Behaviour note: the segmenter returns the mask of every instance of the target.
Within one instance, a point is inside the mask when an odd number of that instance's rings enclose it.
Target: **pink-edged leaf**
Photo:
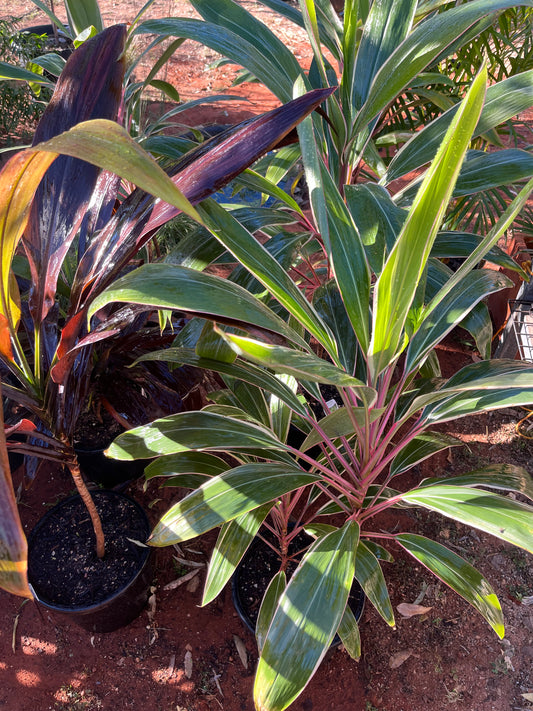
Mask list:
[[[216,192],[267,152],[273,149],[302,120],[322,103],[335,89],[316,89],[273,110],[236,126],[229,132],[210,140],[187,154],[170,173],[173,181],[186,197],[194,204]],[[178,209],[137,189],[119,206],[116,213],[84,256],[80,264],[74,289],[77,302],[82,305],[91,300],[113,281],[122,268],[144,245],[158,228],[179,213]]]
[[[4,430],[3,414],[0,412],[0,587],[11,593],[29,598],[33,597],[28,587],[27,574],[27,544],[18,512],[10,470]]]
[[[11,267],[14,255],[27,223],[32,199],[44,173],[57,156],[53,154],[37,154],[27,150],[16,154],[7,162],[0,174],[0,263],[1,267],[0,284],[0,353],[7,361],[13,361],[11,342],[11,335],[16,331],[20,317],[20,308],[18,291]]]
[[[33,281],[29,299],[30,310],[35,323],[41,323],[55,301],[57,279],[66,253],[84,217],[99,175],[99,168],[86,162],[62,155],[46,173],[36,193],[23,243],[28,257]],[[126,35],[126,26],[116,24],[81,45],[69,58],[58,81],[52,98],[37,128],[34,139],[34,145],[60,134],[82,121],[97,118],[116,120],[121,105],[124,70],[123,52]]]

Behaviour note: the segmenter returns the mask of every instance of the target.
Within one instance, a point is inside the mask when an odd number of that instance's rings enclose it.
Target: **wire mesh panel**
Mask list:
[[[511,313],[511,318],[521,359],[533,362],[533,305],[531,301],[510,301]]]

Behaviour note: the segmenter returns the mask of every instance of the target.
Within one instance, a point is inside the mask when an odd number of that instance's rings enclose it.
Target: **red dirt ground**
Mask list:
[[[90,635],[0,591],[0,708],[9,711],[85,711],[147,708],[153,711],[244,711],[252,710],[252,685],[257,654],[254,637],[247,632],[234,611],[229,589],[207,608],[199,608],[204,567],[191,581],[171,591],[164,587],[194,568],[174,560],[173,555],[194,563],[206,563],[215,537],[209,535],[182,547],[181,554],[172,549],[158,551],[152,615],[147,610],[130,626],[111,634]],[[378,522],[378,526],[433,535],[473,562],[486,575],[500,597],[506,620],[506,637],[501,643],[480,616],[401,552],[395,551],[397,561],[386,569],[394,607],[403,602],[414,602],[425,589],[423,604],[432,609],[426,615],[405,619],[397,613],[397,628],[390,630],[368,603],[361,622],[363,656],[357,664],[341,649],[332,650],[299,700],[291,708],[297,711],[435,711],[454,707],[469,711],[525,711],[533,706],[523,694],[533,694],[533,608],[521,602],[533,595],[532,557],[458,524],[406,510]],[[216,112],[211,106],[186,117],[189,125],[235,122],[273,107],[278,102],[265,90],[252,83],[229,89],[235,68],[208,69],[215,56],[210,51],[187,41],[165,76],[174,83],[184,100],[225,91],[249,98],[249,103],[231,102]],[[518,409],[457,422],[447,429],[469,447],[440,455],[419,476],[453,474],[481,467],[486,462],[512,462],[526,467],[532,474],[533,443],[516,435],[515,424],[525,414]],[[28,532],[49,505],[72,488],[68,475],[57,471],[28,491],[20,491],[20,508],[25,528]],[[145,505],[154,524],[179,492],[161,492],[153,482],[144,493],[141,484],[131,487],[130,493]],[[259,14],[308,62],[310,56],[300,34],[275,20],[266,9],[249,0],[241,4]],[[106,22],[130,21],[143,4],[140,0],[100,0]],[[440,354],[448,370],[456,369],[475,356],[463,344],[452,341]],[[163,0],[152,7],[151,16],[194,15],[184,0]],[[28,0],[9,0],[8,15],[25,16],[26,26],[41,21]],[[248,656],[246,669],[236,648],[243,642]],[[192,658],[192,671],[187,675],[185,657]]]

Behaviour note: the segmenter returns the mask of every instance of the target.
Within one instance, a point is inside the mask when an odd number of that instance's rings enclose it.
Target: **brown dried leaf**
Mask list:
[[[163,590],[167,591],[169,590],[173,590],[185,583],[199,573],[199,569],[197,568],[164,586]]]
[[[406,603],[402,603],[397,606],[398,612],[405,618],[409,618],[417,615],[421,615],[425,614],[430,611],[433,607],[425,607],[421,605],[415,604]]]
[[[193,660],[191,651],[187,650],[185,654],[184,661],[184,669],[186,677],[189,679],[192,677],[193,665]]]
[[[412,650],[403,650],[396,653],[391,656],[389,660],[389,666],[391,669],[395,669],[399,667],[413,654]]]
[[[533,702],[533,693],[523,693],[525,694],[521,694],[521,695],[525,700],[529,702]]]
[[[190,580],[186,587],[187,592],[191,593],[195,593],[197,590],[199,586],[200,582],[199,578],[196,576]]]
[[[156,589],[153,585],[150,589],[150,595],[148,599],[148,609],[147,611],[149,622],[153,623],[156,610],[156,597],[155,593]]]
[[[175,667],[175,654],[172,654],[170,658],[169,665],[167,669],[168,678],[170,678],[173,674]]]
[[[247,651],[245,646],[243,642],[237,635],[233,635],[233,639],[240,659],[245,669],[249,668],[248,667]]]

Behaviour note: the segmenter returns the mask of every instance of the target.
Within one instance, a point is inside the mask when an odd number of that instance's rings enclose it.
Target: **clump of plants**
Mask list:
[[[39,461],[48,460],[67,467],[93,521],[98,558],[104,557],[105,541],[99,517],[82,475],[73,441],[76,424],[94,385],[93,375],[124,339],[130,352],[160,339],[160,325],[147,325],[149,310],[132,308],[106,310],[87,321],[88,309],[94,298],[124,270],[159,228],[182,211],[202,221],[190,201],[195,202],[217,190],[273,146],[330,93],[315,91],[226,134],[222,139],[192,151],[164,171],[127,133],[116,121],[123,98],[126,28],[119,24],[106,29],[84,43],[69,58],[34,137],[34,147],[16,154],[0,173],[0,359],[4,375],[3,396],[18,405],[20,418],[8,428],[8,448],[25,455],[27,481],[34,479]],[[0,542],[0,582],[9,590],[30,596],[25,577],[26,565],[24,537],[15,507],[9,470],[6,466],[0,479]],[[123,198],[120,175],[139,186]],[[9,439],[15,432],[19,440]]]
[[[481,324],[491,323],[483,299],[510,283],[498,271],[476,268],[489,253],[498,259],[497,241],[525,203],[533,185],[531,179],[487,236],[478,236],[469,255],[455,273],[440,261],[443,234],[439,231],[484,105],[487,76],[483,70],[458,108],[409,208],[398,208],[386,191],[369,185],[338,187],[321,153],[322,144],[310,119],[299,128],[314,214],[306,219],[310,234],[298,236],[314,246],[320,270],[311,269],[312,290],[300,255],[296,271],[279,234],[262,246],[238,219],[213,201],[203,202],[198,211],[219,243],[240,265],[228,281],[176,265],[146,265],[126,276],[94,300],[92,310],[123,301],[186,312],[203,319],[203,330],[192,351],[182,335],[180,347],[150,357],[212,368],[225,376],[230,390],[202,411],[172,415],[118,436],[108,453],[119,459],[154,458],[146,476],[165,476],[169,484],[198,487],[163,516],[150,537],[151,545],[162,546],[184,541],[219,526],[221,530],[208,573],[203,603],[215,598],[264,524],[276,537],[283,555],[263,599],[256,630],[260,656],[253,689],[256,709],[274,711],[287,708],[309,681],[337,633],[352,656],[360,656],[359,628],[347,601],[355,577],[388,626],[395,621],[382,565],[398,545],[464,598],[503,636],[501,605],[488,581],[468,562],[441,543],[411,531],[385,531],[378,516],[391,508],[420,507],[489,533],[532,552],[533,506],[505,496],[511,490],[533,500],[533,483],[526,471],[509,463],[446,479],[430,479],[406,485],[403,475],[425,459],[457,443],[434,426],[479,412],[533,402],[533,365],[519,361],[490,360],[490,338]],[[485,359],[465,367],[451,377],[442,377],[435,348],[459,324],[474,334]],[[286,572],[292,523],[314,537],[289,581]],[[338,406],[334,407],[320,386],[332,387]],[[291,423],[301,432],[300,442],[288,438]],[[219,453],[229,454],[237,462],[232,467]],[[297,238],[288,231],[287,244]]]
[[[50,88],[36,84],[32,85],[17,81],[0,81],[0,132],[5,146],[13,145],[16,141],[30,137],[36,123],[42,114],[51,96]],[[18,29],[21,20],[13,18],[0,20],[0,63],[13,64],[20,67],[39,71],[39,68],[32,64],[32,60],[38,55],[43,53],[46,47],[48,39],[45,35],[40,35]]]

